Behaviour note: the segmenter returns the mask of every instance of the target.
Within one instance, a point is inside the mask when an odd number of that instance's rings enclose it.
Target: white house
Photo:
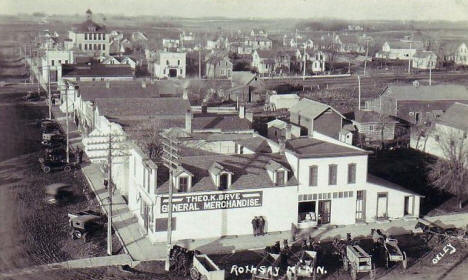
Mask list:
[[[423,43],[419,41],[395,40],[393,41],[386,41],[383,45],[381,51],[376,53],[376,58],[388,59],[399,60],[409,60],[413,57],[417,50],[423,50]]]
[[[416,69],[426,70],[431,69],[435,69],[437,64],[437,57],[435,53],[431,51],[423,51],[419,50],[413,55],[412,60],[412,67]]]
[[[446,158],[451,146],[456,150],[460,148],[464,149],[465,153],[468,154],[467,134],[468,136],[468,123],[466,119],[468,115],[468,104],[456,102],[448,108],[435,122],[433,127],[429,129],[424,135],[419,136],[415,133],[412,133],[410,141],[410,146],[413,148],[441,158]]]
[[[156,57],[155,61],[151,63],[153,67],[150,71],[154,77],[159,78],[185,78],[186,74],[186,52],[170,52],[160,51]]]
[[[63,64],[74,64],[74,56],[72,50],[49,49],[44,51],[44,53],[41,57],[41,62],[42,78],[45,82],[51,81],[55,83],[62,74],[57,71],[61,69],[59,66]]]

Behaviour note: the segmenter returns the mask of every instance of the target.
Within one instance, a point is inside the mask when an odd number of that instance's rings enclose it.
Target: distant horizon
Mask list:
[[[351,21],[435,21],[458,22],[468,21],[468,0],[326,0],[98,0],[0,0],[0,10],[3,15],[11,15],[41,13],[49,15],[84,15],[88,8],[97,14],[103,14],[109,16],[124,16],[128,17],[149,16],[183,18],[195,18],[251,19],[255,20],[282,19],[306,20],[323,19]]]

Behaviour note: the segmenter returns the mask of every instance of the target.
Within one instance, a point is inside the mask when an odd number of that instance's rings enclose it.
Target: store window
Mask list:
[[[317,186],[318,172],[318,166],[314,165],[309,167],[309,186]]]
[[[337,183],[337,166],[336,164],[332,164],[330,165],[329,166],[329,185],[336,185]]]
[[[348,184],[352,184],[356,183],[356,164],[354,163],[350,163],[352,164],[348,164]]]

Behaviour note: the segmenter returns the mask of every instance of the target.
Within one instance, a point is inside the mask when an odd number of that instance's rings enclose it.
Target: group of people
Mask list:
[[[265,219],[262,217],[264,216],[256,216],[252,219],[253,235],[255,236],[264,235],[265,233]]]

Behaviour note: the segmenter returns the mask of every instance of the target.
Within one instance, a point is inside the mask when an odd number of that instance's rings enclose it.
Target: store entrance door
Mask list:
[[[326,224],[330,223],[331,211],[331,200],[321,200],[318,205],[319,219],[319,223],[322,224]]]

